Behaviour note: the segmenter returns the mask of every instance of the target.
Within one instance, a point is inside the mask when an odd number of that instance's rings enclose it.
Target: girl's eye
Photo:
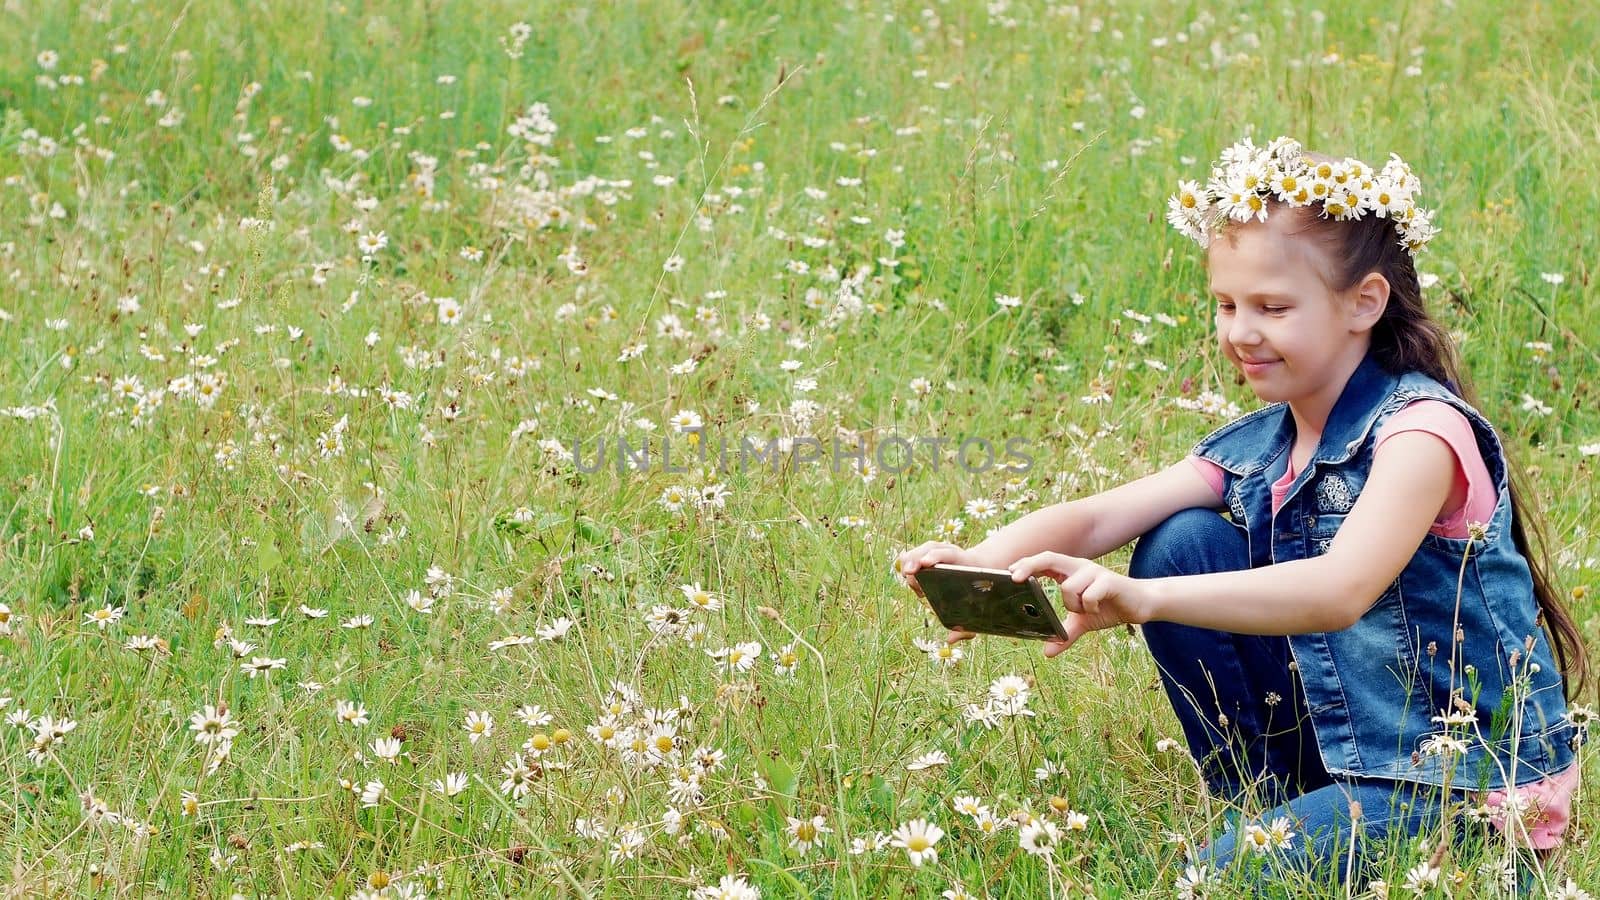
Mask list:
[[[1234,306],[1232,303],[1219,301],[1217,307],[1219,312],[1230,313],[1234,311]]]
[[[1283,312],[1287,310],[1287,306],[1266,306],[1262,309],[1269,314],[1275,314]]]

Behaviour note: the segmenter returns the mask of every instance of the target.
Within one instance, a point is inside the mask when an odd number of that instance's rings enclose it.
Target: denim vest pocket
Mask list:
[[[1321,513],[1314,515],[1307,514],[1303,517],[1301,523],[1305,536],[1307,557],[1323,556],[1330,547],[1333,540],[1349,515],[1345,513]]]

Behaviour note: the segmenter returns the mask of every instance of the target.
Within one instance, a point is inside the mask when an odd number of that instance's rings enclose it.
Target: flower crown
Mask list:
[[[1208,246],[1218,225],[1226,221],[1266,221],[1268,200],[1276,199],[1294,208],[1320,204],[1320,217],[1356,221],[1368,214],[1393,220],[1403,245],[1414,257],[1439,231],[1431,223],[1432,213],[1417,206],[1414,199],[1421,194],[1420,182],[1407,164],[1394,154],[1378,172],[1354,157],[1331,163],[1304,158],[1300,142],[1287,137],[1277,137],[1265,148],[1257,148],[1248,137],[1224,150],[1204,188],[1194,181],[1180,181],[1178,192],[1170,198],[1167,221],[1203,248]]]

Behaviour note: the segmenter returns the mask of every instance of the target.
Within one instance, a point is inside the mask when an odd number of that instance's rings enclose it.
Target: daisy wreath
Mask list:
[[[1268,201],[1275,199],[1295,208],[1320,204],[1320,216],[1356,221],[1369,214],[1393,221],[1402,244],[1414,257],[1439,231],[1431,223],[1432,213],[1417,206],[1414,199],[1421,194],[1420,181],[1398,155],[1392,155],[1379,172],[1354,157],[1336,161],[1307,158],[1298,140],[1280,136],[1261,149],[1247,137],[1223,151],[1204,188],[1194,181],[1180,181],[1178,192],[1169,199],[1167,221],[1203,248],[1208,246],[1219,225],[1229,221],[1266,220]]]

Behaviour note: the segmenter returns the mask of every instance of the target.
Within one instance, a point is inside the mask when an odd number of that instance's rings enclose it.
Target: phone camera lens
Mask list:
[[[1028,603],[1023,605],[1024,612],[1031,617],[1038,618],[1040,615],[1039,611],[1036,606],[1030,603]]]

